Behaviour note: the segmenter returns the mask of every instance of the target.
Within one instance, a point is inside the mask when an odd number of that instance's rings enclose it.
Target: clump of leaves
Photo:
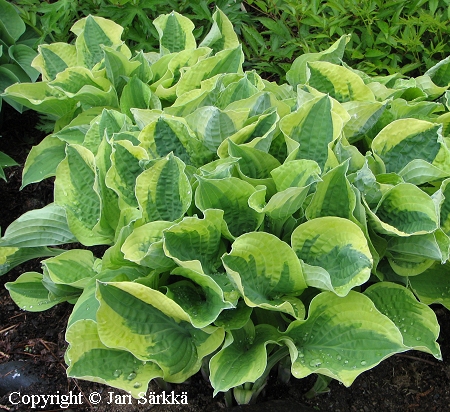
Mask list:
[[[25,21],[40,31],[42,40],[50,42],[67,42],[73,39],[73,35],[70,31],[71,26],[79,19],[92,14],[110,19],[124,27],[123,38],[132,50],[149,50],[157,48],[159,44],[159,36],[156,28],[150,23],[161,14],[169,13],[173,10],[191,19],[196,27],[193,33],[197,39],[204,35],[211,28],[214,5],[218,7],[225,12],[238,32],[243,22],[251,23],[250,17],[241,10],[241,1],[229,0],[196,0],[192,1],[182,0],[168,0],[164,2],[157,0],[86,0],[75,2],[68,0],[59,0],[51,2],[43,2],[36,0],[14,0]]]
[[[25,259],[42,256],[42,273],[28,272],[6,285],[16,303],[25,310],[41,311],[67,300],[75,304],[66,330],[68,376],[104,383],[129,391],[135,397],[144,396],[149,380],[162,377],[166,382],[182,382],[203,368],[216,393],[232,392],[239,403],[248,403],[256,398],[273,366],[282,361],[297,379],[316,373],[320,378],[313,391],[323,391],[331,378],[350,386],[356,377],[395,353],[416,349],[441,359],[437,318],[428,305],[436,302],[450,308],[450,214],[449,77],[450,58],[439,63],[419,78],[402,79],[399,75],[371,77],[341,64],[348,37],[344,36],[325,52],[301,55],[287,73],[288,84],[275,84],[262,79],[255,71],[243,71],[244,55],[230,21],[217,9],[211,31],[197,45],[191,20],[177,13],[162,15],[153,22],[161,38],[158,52],[132,54],[120,38],[121,27],[111,21],[90,16],[74,24],[75,44],[44,44],[33,64],[42,74],[42,83],[9,86],[5,94],[21,104],[58,117],[54,132],[31,151],[24,170],[23,186],[55,175],[54,204],[26,213],[8,227],[0,242],[2,273]],[[89,250],[49,248],[77,241],[86,246],[108,245],[105,255],[97,257]]]
[[[37,54],[36,49],[37,36],[33,29],[25,24],[13,6],[5,0],[0,0],[0,112],[3,100],[19,111],[22,112],[22,105],[1,95],[8,86],[18,82],[28,82],[37,80],[40,73],[30,65]],[[0,178],[6,180],[3,168],[17,164],[12,158],[0,151]]]
[[[283,71],[299,54],[323,51],[341,36],[350,33],[351,37],[344,54],[346,61],[353,67],[370,74],[412,73],[416,75],[422,74],[450,53],[449,4],[447,0],[404,0],[389,2],[379,0],[361,1],[349,0],[339,1],[275,0],[271,1],[259,0],[246,0],[246,6],[252,17],[253,24],[243,28],[244,46],[251,65],[259,70],[279,76],[283,76]]]

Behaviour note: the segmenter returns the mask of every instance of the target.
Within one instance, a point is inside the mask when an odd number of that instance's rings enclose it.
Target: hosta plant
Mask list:
[[[42,82],[8,87],[6,95],[19,103],[57,117],[54,132],[31,151],[23,171],[23,186],[55,175],[54,203],[26,213],[8,227],[0,241],[2,273],[30,257],[43,256],[42,273],[28,272],[6,285],[14,301],[25,310],[41,311],[67,300],[75,305],[66,330],[68,375],[119,387],[138,397],[145,393],[149,381],[156,378],[179,384],[202,369],[217,392],[233,393],[239,403],[251,403],[264,386],[269,372],[277,363],[298,379],[317,373],[321,385],[332,377],[348,386],[361,374],[395,353],[416,349],[441,359],[437,318],[428,305],[436,302],[450,308],[450,245],[449,58],[419,78],[369,77],[342,64],[346,35],[324,52],[299,56],[287,74],[288,84],[270,83],[253,71],[243,72],[243,53],[231,25],[223,13],[217,9],[211,31],[197,45],[190,20],[176,13],[162,15],[153,22],[160,36],[160,50],[132,55],[120,39],[121,28],[111,21],[91,16],[77,22],[72,29],[78,38],[73,45],[58,43],[42,46],[33,64],[42,74]],[[65,250],[56,246],[79,241],[85,248]],[[88,247],[105,244],[106,252],[96,256]]]

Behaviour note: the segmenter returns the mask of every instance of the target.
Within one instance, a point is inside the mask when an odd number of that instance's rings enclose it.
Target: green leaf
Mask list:
[[[120,107],[122,112],[126,114],[132,119],[132,114],[130,109],[134,108],[143,109],[148,109],[152,108],[153,103],[152,94],[149,86],[140,80],[137,76],[133,76],[128,83],[124,86],[120,100]]]
[[[418,302],[412,292],[400,285],[388,282],[383,282],[372,285],[363,293],[372,300],[378,310],[394,322],[403,337],[403,344],[413,349],[418,350],[432,354],[437,359],[442,359],[440,348],[436,340],[439,334],[439,325],[435,313],[426,304]]]
[[[143,218],[145,222],[160,220],[173,221],[182,217],[191,205],[192,197],[192,189],[188,178],[185,173],[185,163],[171,153],[164,158],[157,161],[148,169],[140,174],[136,180],[136,195]]]
[[[449,150],[443,143],[440,125],[416,119],[401,119],[393,122],[386,126],[375,138],[372,143],[372,149],[385,163],[387,172],[399,172],[413,160],[422,159],[444,171],[449,172]]]
[[[223,210],[208,209],[204,211],[204,218],[200,219],[196,217],[185,217],[181,222],[174,225],[164,231],[164,250],[167,256],[172,258],[177,264],[185,268],[193,270],[197,272],[211,275],[216,273],[221,263],[220,258],[221,254],[225,251],[225,246],[221,238],[221,233],[223,222]]]
[[[391,355],[408,349],[403,343],[403,338],[396,326],[389,318],[381,314],[369,298],[357,292],[351,291],[346,297],[339,297],[330,292],[322,292],[311,301],[308,318],[304,321],[298,320],[291,323],[285,333],[291,340],[284,341],[290,348],[292,363],[291,373],[297,378],[303,378],[313,373],[325,375],[338,380],[347,386],[351,385],[358,375],[372,368]]]
[[[92,278],[98,273],[94,270],[95,258],[92,252],[88,250],[72,249],[73,250],[66,251],[55,257],[47,259],[42,262],[47,271],[50,278],[55,284],[69,285],[74,287],[83,288],[91,278]]]
[[[433,199],[415,185],[408,183],[400,183],[385,192],[374,212],[367,208],[367,210],[370,221],[375,230],[381,233],[403,236],[416,235],[430,233],[438,228],[439,221]]]
[[[68,98],[65,94],[58,90],[56,90],[48,84],[44,82],[39,82],[35,83],[18,83],[8,87],[5,91],[5,94],[7,98],[39,112],[62,117],[73,112],[77,102]]]
[[[273,178],[279,192],[283,191],[291,187],[298,187],[300,188],[308,186],[312,183],[316,182],[320,180],[321,170],[316,161],[304,159],[297,160],[289,160],[277,168],[273,169],[270,173]]]
[[[242,64],[244,59],[241,47],[241,45],[233,49],[227,49],[219,52],[214,56],[203,59],[193,66],[189,67],[187,71],[182,76],[178,84],[177,91],[177,95],[180,96],[185,93],[200,87],[202,81],[213,77],[216,75],[223,73],[242,73]]]
[[[304,223],[297,227],[292,234],[292,247],[299,258],[307,265],[318,267],[311,270],[304,266],[305,282],[310,286],[321,288],[331,283],[333,292],[340,296],[346,296],[354,286],[363,284],[369,279],[373,261],[366,239],[359,226],[349,220],[337,217],[320,217]]]
[[[209,32],[202,41],[198,47],[210,47],[214,55],[216,52],[227,49],[233,49],[239,45],[239,41],[232,24],[228,18],[227,15],[217,8],[212,17],[213,23]]]
[[[45,44],[39,45],[38,49],[39,53],[37,57],[33,60],[32,66],[36,68],[42,75],[42,81],[50,81],[55,79],[57,74],[64,71],[66,68],[74,66],[77,64],[77,51],[75,45],[63,43],[57,42],[59,43]]]
[[[307,287],[300,263],[291,247],[272,234],[261,232],[242,234],[233,242],[231,252],[223,256],[222,260],[228,274],[244,298],[249,307],[261,307],[265,309],[285,312],[297,318],[304,318],[304,307],[300,300],[292,299],[300,294]]]
[[[75,44],[77,51],[77,64],[91,69],[104,58],[104,52],[102,46],[108,46],[118,48],[130,57],[132,56],[126,46],[122,46],[121,35],[123,31],[122,27],[110,20],[91,15],[78,21],[72,26],[71,30],[77,37]]]
[[[210,362],[211,382],[214,389],[214,396],[219,392],[225,392],[232,388],[247,382],[255,382],[264,372],[267,366],[267,359],[268,357],[266,348],[268,344],[277,343],[280,338],[280,333],[272,325],[257,325],[256,327],[249,321],[245,327],[241,329],[228,332],[223,348],[216,354],[213,357]]]
[[[133,397],[138,398],[142,392],[146,393],[150,380],[163,376],[161,369],[153,362],[140,361],[128,351],[110,348],[104,345],[99,336],[96,322],[92,320],[82,320],[75,323],[67,330],[66,337],[69,344],[66,354],[66,359],[68,363],[67,376],[79,379],[83,379],[104,384],[124,390],[130,393]]]
[[[176,266],[175,262],[165,255],[163,248],[163,230],[172,226],[174,222],[154,221],[135,228],[131,234],[126,239],[121,248],[125,259],[138,264],[152,269],[169,270]]]
[[[69,229],[65,209],[57,204],[52,203],[42,208],[29,211],[21,216],[9,225],[0,241],[0,246],[33,248],[43,246],[61,245],[77,241]]]
[[[161,115],[144,127],[139,136],[141,142],[140,146],[145,147],[151,158],[156,159],[167,156],[170,152],[187,165],[191,164],[198,167],[207,163],[213,158],[214,154],[200,141],[189,127],[185,119],[178,117],[167,115]]]
[[[6,282],[5,287],[9,292],[13,300],[21,309],[33,312],[38,312],[46,310],[65,300],[54,296],[50,296],[47,288],[42,284],[43,275],[36,272],[26,272],[21,275],[13,282]]]
[[[15,267],[31,259],[52,256],[56,256],[62,251],[59,249],[51,249],[47,247],[29,247],[25,248],[9,247],[0,247],[0,275],[4,274]]]
[[[433,195],[433,199],[434,199],[439,208],[440,222],[440,226],[445,234],[450,237],[450,179],[447,179],[442,182],[440,189]]]
[[[25,24],[21,18],[15,7],[9,2],[4,0],[0,0],[0,30],[2,34],[2,39],[9,44],[14,44],[20,37],[24,33],[26,28]]]
[[[420,275],[411,277],[408,279],[412,289],[422,303],[429,305],[435,303],[440,303],[448,309],[450,309],[450,263],[442,264],[436,261],[436,263]]]
[[[101,302],[97,313],[98,329],[101,341],[110,348],[124,349],[130,352],[141,361],[148,361],[156,363],[162,370],[164,379],[168,382],[182,382],[200,370],[202,358],[216,350],[223,340],[223,330],[217,328],[199,329],[192,327],[187,314],[173,301],[160,292],[136,283],[125,282],[99,283],[97,287],[97,299]]]
[[[142,147],[132,145],[131,141],[123,140],[112,142],[111,165],[107,172],[105,181],[107,186],[116,192],[119,198],[119,204],[122,210],[128,207],[137,207],[138,203],[135,192],[136,180],[143,171],[140,162],[149,158],[146,152]]]
[[[332,109],[332,102],[329,96],[324,96],[319,98],[315,98],[305,103],[295,112],[284,117],[280,122],[280,128],[284,135],[287,142],[292,141],[297,142],[300,146],[297,153],[297,158],[315,160],[323,170],[328,157],[328,145],[340,135],[342,128],[342,120]]]
[[[363,138],[376,124],[386,110],[386,104],[384,103],[372,101],[350,101],[342,104],[342,105],[347,111],[350,116],[350,120],[344,125],[344,131],[346,139],[352,144]]]
[[[56,172],[55,189],[55,203],[63,207],[66,211],[68,224],[71,231],[76,237],[80,243],[87,245],[104,244],[109,244],[112,240],[113,234],[104,235],[96,232],[95,229],[100,220],[102,207],[102,201],[97,188],[97,175],[95,167],[95,160],[92,152],[79,145],[68,145],[66,149],[66,157],[59,165]]]
[[[328,61],[332,63],[339,64],[343,57],[345,46],[350,41],[350,36],[342,36],[342,37],[334,43],[331,47],[324,51],[319,53],[306,53],[296,58],[293,63],[290,69],[286,74],[286,78],[290,85],[295,88],[299,84],[305,84],[307,81],[307,63],[315,61]]]
[[[318,182],[315,192],[310,203],[305,211],[305,215],[308,221],[318,217],[329,216],[335,216],[345,218],[354,221],[353,214],[356,204],[356,198],[353,190],[348,180],[346,174],[350,163],[346,161],[337,167],[322,175],[322,181]]]
[[[182,276],[191,281],[183,280],[171,284],[167,286],[168,291],[167,295],[177,303],[189,315],[191,324],[198,328],[203,328],[213,323],[224,309],[230,309],[234,307],[232,303],[226,300],[224,292],[221,287],[215,280],[220,276],[226,276],[219,274],[212,276],[197,272],[193,270],[185,268],[178,268],[172,271],[172,275]]]
[[[178,52],[189,49],[196,49],[196,43],[195,38],[192,32],[195,27],[191,20],[176,12],[172,12],[171,14],[161,15],[154,20],[153,23],[158,31],[160,43],[160,51],[161,55]]]
[[[375,97],[373,93],[370,89],[359,76],[347,68],[331,63],[324,61],[316,61],[307,63],[309,72],[307,84],[315,88],[321,92],[326,93],[340,102],[357,101],[375,101]]]
[[[251,208],[248,204],[248,199],[256,190],[252,185],[240,179],[233,177],[218,179],[207,179],[196,175],[199,184],[195,194],[195,203],[198,208],[204,212],[207,209],[220,209],[224,211],[224,219],[231,235],[236,237],[242,234],[256,230],[262,222],[264,215]]]
[[[31,66],[33,60],[37,54],[35,50],[28,46],[24,44],[17,44],[10,47],[8,50],[9,55],[13,61],[15,61],[27,74],[32,82],[36,81],[40,74],[36,69]]]
[[[29,184],[39,182],[51,176],[55,175],[57,166],[64,159],[66,143],[53,135],[49,135],[43,139],[40,143],[32,147],[30,152],[27,157],[23,171],[22,183],[21,188],[22,189]]]

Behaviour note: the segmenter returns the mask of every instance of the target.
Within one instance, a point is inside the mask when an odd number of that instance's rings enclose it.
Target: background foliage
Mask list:
[[[37,0],[14,0],[24,20],[40,32],[41,41],[66,41],[74,39],[69,27],[79,18],[92,14],[111,19],[125,28],[124,39],[132,50],[152,50],[158,48],[158,36],[154,27],[149,23],[159,15],[175,10],[192,20],[196,27],[194,34],[197,40],[211,28],[211,16],[215,6],[223,10],[232,23],[243,46],[246,59],[246,68],[255,69],[267,78],[284,80],[286,71],[295,58],[304,53],[323,51],[344,34],[352,34],[344,56],[344,61],[353,67],[369,74],[390,74],[400,72],[415,76],[420,75],[450,53],[449,39],[450,29],[448,22],[450,14],[449,0],[397,0],[393,1],[371,0],[362,2],[355,0],[334,1],[306,0],[219,0],[169,1],[149,0],[95,0],[42,2]]]

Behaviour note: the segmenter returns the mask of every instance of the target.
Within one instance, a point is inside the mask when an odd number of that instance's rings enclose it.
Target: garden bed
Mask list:
[[[314,377],[298,380],[292,377],[288,384],[277,383],[275,370],[263,392],[258,399],[259,403],[281,400],[308,405],[316,410],[340,412],[355,411],[426,411],[447,412],[450,407],[450,313],[444,307],[432,305],[442,329],[438,340],[445,361],[439,362],[430,355],[414,351],[395,355],[358,377],[349,389],[335,381],[330,384],[330,392],[308,400],[304,396],[314,383]],[[37,382],[26,388],[20,390],[21,396],[28,395],[62,395],[72,393],[80,403],[71,405],[69,410],[86,411],[148,411],[152,405],[147,404],[139,405],[136,399],[129,404],[124,392],[99,384],[67,378],[65,371],[64,354],[67,344],[64,338],[65,327],[72,307],[66,302],[47,311],[35,313],[22,311],[14,304],[4,286],[6,282],[13,281],[24,271],[40,271],[39,261],[35,260],[16,268],[0,278],[0,364],[19,361],[24,363],[31,376],[37,378]],[[12,156],[21,166],[12,167],[6,170],[7,183],[2,181],[0,204],[2,212],[0,225],[3,229],[26,211],[44,206],[52,201],[53,185],[50,179],[18,191],[21,183],[21,169],[30,148],[42,138],[43,134],[35,130],[37,115],[31,111],[19,114],[5,105],[2,111],[4,117],[1,129],[0,150]],[[165,388],[167,394],[173,391],[179,402],[187,400],[187,404],[171,405],[154,405],[151,411],[216,411],[225,408],[224,397],[220,394],[214,398],[211,386],[198,373],[186,383]],[[19,399],[10,392],[0,393],[0,410],[29,411],[31,405],[15,404]],[[163,390],[152,381],[146,396],[161,394]],[[88,397],[95,392],[100,393],[102,401],[95,407]],[[40,410],[67,410],[56,403]]]

